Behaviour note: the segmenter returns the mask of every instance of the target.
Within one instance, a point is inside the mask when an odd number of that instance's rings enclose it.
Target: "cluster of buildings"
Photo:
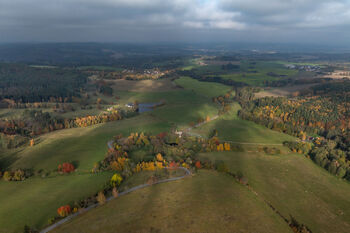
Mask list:
[[[316,65],[300,65],[290,64],[286,64],[285,67],[289,69],[295,69],[303,71],[315,72],[320,71],[321,67]]]

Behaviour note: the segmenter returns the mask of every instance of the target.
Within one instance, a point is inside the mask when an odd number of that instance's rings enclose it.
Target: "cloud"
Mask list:
[[[236,38],[243,40],[254,38],[270,38],[275,40],[284,39],[286,34],[292,34],[294,39],[300,36],[302,40],[307,35],[313,37],[339,32],[343,32],[343,40],[349,37],[350,15],[350,0],[344,0],[210,0],[50,0],[0,0],[0,41],[53,40],[75,41],[84,40],[94,41],[103,39],[107,41],[120,40],[155,40],[161,38],[165,40],[181,39],[181,35],[192,38],[219,38],[215,35],[225,35],[225,39]]]

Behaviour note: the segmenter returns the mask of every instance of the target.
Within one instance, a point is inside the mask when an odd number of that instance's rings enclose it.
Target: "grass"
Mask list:
[[[211,171],[201,171],[193,177],[174,182],[161,184],[136,191],[112,201],[106,205],[99,207],[76,218],[70,222],[54,230],[53,232],[77,233],[82,232],[86,233],[91,232],[211,232],[279,232],[291,232],[288,226],[267,207],[262,201],[258,199],[244,187],[234,181],[231,177]]]
[[[135,174],[123,182],[121,186],[118,189],[119,192],[121,192],[137,186],[139,185],[146,184],[151,177],[156,175],[157,179],[160,180],[164,180],[170,178],[184,176],[186,172],[180,169],[174,170],[160,169],[162,170],[150,171],[145,171],[138,173]]]
[[[231,70],[223,70],[220,65],[211,65],[199,67],[195,70],[196,74],[201,76],[214,77],[219,76],[223,78],[245,83],[249,85],[258,86],[262,86],[265,81],[275,81],[283,79],[292,77],[298,74],[298,71],[296,70],[287,69],[284,65],[277,62],[253,61],[241,61],[239,69],[230,71]],[[282,76],[278,77],[270,76],[269,74],[270,72]]]
[[[56,211],[58,207],[77,201],[95,194],[97,190],[102,190],[105,183],[113,174],[107,172],[94,175],[89,174],[81,175],[65,175],[47,178],[32,178],[22,182],[10,182],[0,181],[0,233],[22,232],[25,224],[39,228],[49,223],[48,219],[57,215]]]
[[[59,206],[96,193],[109,178],[111,173],[104,173],[97,175],[83,174],[92,168],[95,162],[103,159],[107,151],[107,141],[117,134],[127,135],[132,132],[147,132],[155,134],[169,130],[176,126],[186,127],[192,121],[217,114],[218,108],[211,100],[212,96],[226,93],[229,87],[213,83],[203,83],[184,77],[176,81],[185,88],[166,92],[140,92],[118,91],[119,105],[135,101],[144,102],[158,102],[165,99],[166,104],[154,110],[129,119],[83,128],[76,128],[56,131],[41,136],[37,139],[39,143],[33,147],[21,148],[9,151],[0,151],[0,162],[6,162],[12,168],[29,168],[53,171],[59,163],[75,161],[78,165],[78,173],[67,176],[53,176],[46,178],[33,177],[23,182],[8,182],[0,181],[0,232],[21,232],[25,224],[42,227],[55,212]],[[290,232],[288,226],[263,202],[244,187],[238,184],[230,177],[210,171],[201,171],[196,176],[172,183],[161,184],[131,193],[83,215],[57,230],[57,232],[114,232],[119,229],[125,232]],[[288,154],[271,156],[260,153],[243,152],[201,153],[202,158],[225,160],[232,172],[242,171],[254,189],[263,197],[270,202],[286,217],[290,214],[316,232],[347,232],[346,226],[350,219],[350,202],[345,198],[349,195],[350,189],[347,183],[332,176],[301,155]],[[242,120],[237,117],[238,104],[234,104],[230,112],[194,130],[194,132],[207,136],[214,129],[218,129],[219,139],[242,142],[263,143],[281,143],[286,140],[294,140],[293,137],[273,131],[252,122]],[[124,183],[121,190],[144,182],[151,174],[142,173],[132,177]],[[148,155],[141,152],[132,156],[136,159],[141,159]]]
[[[6,150],[1,152],[0,157],[1,163],[5,163],[11,168],[31,168],[36,171],[42,169],[51,172],[57,168],[58,164],[65,162],[75,162],[78,166],[78,172],[85,172],[90,171],[95,162],[103,159],[107,151],[107,143],[113,136],[122,133],[126,136],[132,132],[140,132],[157,133],[170,130],[174,122],[185,122],[206,115],[210,110],[214,114],[218,111],[215,105],[205,103],[210,99],[187,90],[179,90],[174,92],[155,93],[121,92],[122,101],[129,102],[136,99],[142,102],[157,102],[162,99],[166,99],[166,105],[151,112],[145,113],[136,117],[119,121],[106,123],[84,128],[75,128],[55,131],[41,136],[37,139],[37,144],[33,147],[25,147],[14,150]],[[48,218],[54,215],[58,205],[65,204],[78,198],[89,196],[91,192],[95,193],[100,189],[99,185],[104,183],[109,177],[96,178],[96,184],[93,175],[76,176],[58,177],[42,179],[37,177],[30,178],[24,182],[16,183],[0,182],[1,197],[0,206],[1,204],[0,218],[4,220],[0,225],[6,227],[4,232],[21,232],[25,224],[40,227],[47,223]],[[6,196],[10,192],[16,193],[10,199]],[[89,187],[81,188],[80,184]],[[36,213],[31,216],[31,210]],[[54,187],[60,188],[58,192]],[[79,188],[79,192],[74,187]]]
[[[291,136],[268,129],[265,127],[257,124],[253,122],[240,119],[237,115],[237,111],[241,108],[238,103],[234,103],[231,110],[227,113],[221,116],[216,120],[210,122],[197,128],[193,129],[193,132],[204,136],[208,136],[215,128],[218,132],[219,139],[223,140],[227,140],[236,142],[257,143],[273,143],[275,144],[282,143],[285,141],[291,141],[296,139]]]
[[[293,216],[298,221],[308,226],[314,232],[348,232],[350,219],[350,202],[348,198],[350,191],[349,183],[337,178],[315,164],[309,159],[299,154],[277,155],[271,155],[271,156],[256,152],[251,153],[245,152],[217,152],[215,153],[205,153],[200,156],[214,160],[220,160],[225,161],[231,172],[237,173],[238,171],[242,172],[244,176],[248,178],[248,182],[259,195],[268,201],[279,211],[286,217]]]
[[[132,132],[139,132],[144,131],[158,133],[169,129],[170,125],[157,119],[148,115],[106,123],[84,128],[75,128],[56,131],[43,135],[38,139],[39,143],[33,147],[25,148],[15,151],[10,151],[0,156],[4,161],[6,158],[14,160],[11,168],[32,168],[36,170],[42,169],[49,170],[55,170],[60,163],[74,161],[78,163],[78,170],[90,170],[96,162],[103,159],[107,150],[107,141],[116,135],[122,133],[126,136]]]
[[[174,81],[176,84],[181,86],[187,90],[192,90],[197,94],[211,98],[226,94],[227,92],[231,90],[231,87],[221,84],[217,83],[213,83],[201,82],[197,80],[187,77],[182,77]]]
[[[211,98],[197,94],[195,90],[182,90],[166,92],[143,93],[135,92],[120,92],[121,100],[121,104],[133,102],[135,101],[156,103],[163,100],[166,104],[164,106],[156,108],[151,112],[146,113],[143,115],[148,115],[169,123],[174,126],[187,127],[190,122],[196,122],[200,118],[205,118],[207,115],[212,116],[216,115],[218,111],[218,106],[212,102]]]

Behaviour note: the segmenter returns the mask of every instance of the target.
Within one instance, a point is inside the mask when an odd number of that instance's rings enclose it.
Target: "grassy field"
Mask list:
[[[8,182],[0,181],[0,233],[21,232],[25,224],[41,228],[55,212],[59,206],[96,193],[110,177],[112,173],[103,173],[98,175],[88,174],[95,162],[103,159],[107,151],[107,142],[114,136],[121,133],[126,136],[132,132],[146,132],[154,134],[182,127],[187,128],[190,122],[195,122],[200,118],[217,115],[219,107],[211,101],[211,97],[224,94],[231,88],[220,84],[201,82],[185,77],[176,80],[176,84],[183,87],[164,91],[160,87],[157,91],[141,90],[135,91],[115,90],[115,95],[119,96],[118,104],[123,105],[137,100],[142,103],[157,103],[164,100],[165,105],[135,117],[84,128],[77,128],[55,131],[36,138],[37,144],[33,147],[24,147],[13,150],[0,150],[0,163],[10,168],[31,168],[37,171],[43,169],[51,174],[48,178],[32,177],[23,182]],[[260,199],[253,194],[245,187],[235,182],[232,177],[208,171],[201,171],[193,177],[184,180],[158,185],[131,193],[83,215],[57,230],[57,232],[119,232],[151,232],[290,232],[290,227]],[[270,156],[260,153],[251,153],[245,145],[246,152],[205,153],[199,156],[214,160],[218,159],[226,161],[231,171],[235,172],[240,171],[249,178],[249,184],[264,198],[269,201],[287,218],[290,214],[316,232],[346,232],[350,218],[350,202],[345,199],[350,193],[350,185],[332,176],[309,160],[300,155],[289,154]],[[236,102],[228,114],[221,115],[218,119],[193,130],[193,132],[206,136],[215,128],[218,132],[219,139],[252,143],[281,143],[287,140],[296,140],[293,137],[273,131],[252,122],[241,120],[236,115],[240,107]],[[53,171],[63,162],[74,162],[78,165],[76,173],[68,176],[56,176]],[[125,182],[120,189],[126,189],[145,182],[150,174],[138,174]],[[137,160],[148,156],[142,152],[131,154]],[[114,97],[105,97],[107,102],[115,100]],[[7,111],[1,111],[0,114],[7,115]]]
[[[94,175],[88,174],[85,175],[81,174],[65,175],[46,178],[32,178],[23,182],[10,182],[0,181],[0,233],[23,232],[24,226],[26,224],[37,227],[42,227],[48,223],[48,219],[57,215],[57,208],[61,206],[90,196],[95,194],[97,190],[101,190],[106,182],[113,174],[107,172]]]
[[[25,147],[14,150],[5,150],[0,153],[1,164],[9,168],[31,168],[37,171],[41,169],[51,173],[50,178],[43,179],[36,177],[17,183],[0,181],[1,198],[0,205],[2,207],[0,213],[0,229],[6,225],[6,232],[21,232],[25,224],[40,227],[47,223],[48,218],[54,215],[58,206],[81,197],[86,197],[100,190],[100,185],[105,183],[108,177],[95,178],[91,175],[56,177],[54,171],[61,162],[73,162],[78,165],[77,172],[82,173],[90,171],[95,162],[103,159],[107,151],[107,141],[116,135],[122,133],[126,136],[132,132],[140,132],[157,133],[170,130],[176,122],[188,122],[210,114],[216,114],[218,108],[209,102],[209,97],[199,95],[192,91],[180,89],[176,91],[151,93],[143,92],[121,92],[121,102],[127,103],[136,100],[143,102],[158,102],[164,98],[166,105],[136,117],[119,121],[106,123],[84,128],[75,128],[55,131],[41,136],[36,139],[37,143],[34,147]],[[10,198],[12,205],[6,197],[10,191],[17,194]],[[81,188],[76,183],[90,187]],[[80,189],[74,192],[74,186]],[[36,214],[27,214],[34,210]],[[36,203],[40,200],[40,205]],[[33,205],[38,205],[35,209]],[[22,211],[13,211],[20,209]]]
[[[111,80],[106,80],[109,84],[113,84],[111,86],[116,93],[118,94],[119,91],[142,92],[162,92],[175,90],[179,89],[170,79],[148,80],[140,80],[138,81],[132,80],[116,79],[118,80],[109,81]]]
[[[3,160],[9,159],[12,168],[32,168],[36,170],[40,169],[53,170],[57,168],[58,164],[65,162],[70,162],[75,161],[78,165],[78,170],[90,171],[95,162],[103,159],[107,150],[107,141],[116,135],[122,133],[126,136],[132,132],[144,132],[157,133],[169,130],[170,125],[155,118],[149,115],[145,115],[119,121],[106,123],[84,128],[77,128],[55,131],[41,136],[37,139],[39,143],[33,147],[22,148],[15,151],[9,151],[0,156]]]
[[[132,92],[119,92],[121,99],[120,104],[131,103],[137,101],[147,103],[157,103],[161,101],[165,101],[165,105],[157,108],[150,112],[143,114],[145,115],[149,115],[161,120],[167,122],[173,126],[186,127],[188,126],[190,122],[196,122],[200,118],[205,118],[207,115],[212,116],[216,115],[219,109],[217,105],[213,103],[211,99],[207,96],[200,95],[195,92],[197,91],[187,90],[177,90],[179,91],[161,92],[148,93]]]
[[[182,77],[176,80],[175,79],[175,83],[180,86],[181,86],[187,90],[192,90],[197,94],[211,98],[216,96],[223,95],[230,91],[231,87],[221,84],[217,83],[213,83],[201,82],[191,78],[187,77]]]
[[[219,173],[207,171],[201,171],[193,177],[170,183],[161,184],[133,192],[127,195],[114,200],[106,205],[99,207],[78,217],[67,224],[60,227],[52,232],[76,233],[101,232],[107,233],[112,232],[202,232],[266,232],[270,233],[291,232],[288,226],[269,208],[244,187],[233,180],[233,178]]]
[[[268,129],[266,127],[256,124],[252,122],[240,119],[237,115],[237,112],[240,108],[239,103],[234,103],[229,113],[227,113],[219,117],[218,119],[208,123],[198,128],[193,129],[193,132],[204,136],[208,136],[215,128],[218,132],[219,139],[223,140],[227,140],[236,142],[251,143],[270,143],[275,144],[282,143],[285,141],[291,141],[296,139],[291,136]]]
[[[203,154],[200,156],[213,160],[224,160],[233,173],[242,172],[244,176],[248,178],[248,182],[259,195],[269,202],[286,217],[293,216],[299,222],[305,224],[314,232],[348,232],[350,219],[350,202],[348,198],[350,194],[350,187],[348,182],[341,180],[319,167],[310,160],[303,156],[298,154],[278,155],[265,155],[264,153],[232,152],[225,152],[221,153],[209,153]]]
[[[265,81],[275,81],[295,76],[299,73],[295,70],[287,69],[284,65],[276,62],[249,61],[241,61],[238,69],[232,70],[223,70],[220,65],[209,65],[195,68],[197,69],[194,72],[198,75],[210,77],[216,77],[218,76],[227,79],[233,80],[237,82],[242,82],[251,85],[258,86],[262,86]]]

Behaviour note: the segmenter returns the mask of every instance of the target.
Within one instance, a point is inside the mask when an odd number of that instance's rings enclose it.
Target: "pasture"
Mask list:
[[[268,155],[264,153],[255,152],[251,153],[247,152],[216,152],[212,153],[206,153],[199,155],[203,158],[209,159],[213,161],[218,160],[224,161],[227,165],[230,171],[234,173],[241,172],[248,180],[249,185],[264,199],[270,203],[285,217],[293,216],[298,222],[306,225],[314,232],[348,232],[350,217],[350,202],[348,198],[350,191],[349,183],[332,175],[309,159],[302,155],[298,154]]]
[[[67,224],[63,225],[51,232],[80,233],[84,233],[100,231],[105,233],[112,232],[216,232],[263,232],[270,233],[291,232],[290,228],[269,208],[244,187],[236,182],[232,177],[212,171],[205,171],[203,170],[191,177],[181,180],[169,183],[160,184],[136,191],[116,199],[105,205],[99,207],[76,218]]]
[[[234,103],[230,111],[227,113],[221,116],[216,120],[210,122],[198,128],[194,128],[192,132],[208,137],[213,130],[217,130],[219,139],[222,140],[245,143],[281,144],[285,141],[293,141],[296,139],[294,137],[268,129],[265,127],[252,122],[240,119],[237,115],[237,111],[241,108],[238,103]]]
[[[196,68],[192,70],[196,75],[208,77],[218,77],[244,83],[249,85],[256,86],[263,86],[267,82],[282,80],[288,78],[296,77],[298,75],[298,71],[296,70],[287,69],[284,65],[276,62],[262,61],[251,61],[248,60],[240,62],[238,67],[234,69],[225,69],[220,65],[215,65],[213,64]]]

